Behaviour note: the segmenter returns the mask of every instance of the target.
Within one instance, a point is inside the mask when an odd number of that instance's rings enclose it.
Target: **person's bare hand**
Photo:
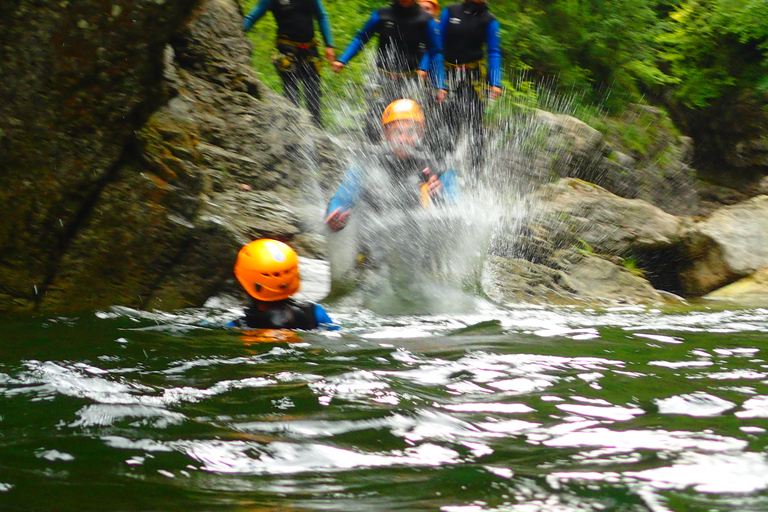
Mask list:
[[[502,93],[502,89],[501,88],[496,86],[492,86],[490,89],[490,98],[492,99],[496,99],[500,97]]]
[[[438,91],[437,89],[436,99],[438,103],[442,102],[446,99],[448,95],[448,91],[445,89],[439,89]]]
[[[327,216],[325,220],[325,224],[333,231],[338,231],[344,228],[349,220],[350,210],[343,210],[339,207],[334,210]]]
[[[335,49],[331,47],[325,47],[325,56],[327,61],[332,65],[335,60]]]
[[[331,63],[332,70],[333,68],[334,73],[339,73],[344,69],[345,65],[345,64],[337,60],[336,60]]]
[[[419,69],[419,70],[416,71],[418,78],[425,81],[428,75],[427,71]]]
[[[440,180],[437,176],[431,175],[427,182],[427,192],[430,197],[432,197],[440,193],[442,188],[442,184]]]

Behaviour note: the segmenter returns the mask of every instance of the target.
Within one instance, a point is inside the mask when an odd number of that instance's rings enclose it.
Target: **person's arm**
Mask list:
[[[373,36],[377,31],[380,20],[378,11],[374,11],[369,19],[361,30],[356,35],[347,47],[344,52],[336,61],[340,62],[345,65],[355,56],[360,52],[365,45]]]
[[[318,323],[318,327],[327,330],[340,330],[341,326],[337,324],[332,320],[323,307],[318,304],[314,304],[314,311],[316,322]]]
[[[457,204],[460,198],[460,190],[455,171],[451,169],[443,173],[439,178],[442,185],[442,190],[441,195],[442,199],[452,204]]]
[[[258,4],[254,7],[248,15],[246,15],[243,21],[243,27],[246,32],[250,30],[263,16],[267,12],[271,6],[273,0],[259,0]]]
[[[440,28],[434,20],[430,19],[428,23],[428,50],[430,66],[430,74],[437,91],[445,90],[445,81],[443,52],[443,45]]]
[[[349,169],[337,191],[331,199],[326,214],[326,223],[332,230],[337,231],[343,229],[346,225],[350,213],[359,199],[363,188],[361,176],[361,171],[353,167]]]
[[[322,0],[315,0],[318,23],[321,34],[325,43],[325,46],[329,48],[334,48],[333,38],[329,18],[322,2]]]
[[[502,54],[500,46],[500,23],[495,19],[488,24],[486,38],[489,73],[488,79],[491,87],[501,87],[502,81]]]

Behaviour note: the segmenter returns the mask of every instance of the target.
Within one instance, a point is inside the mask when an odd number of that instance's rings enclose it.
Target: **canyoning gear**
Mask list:
[[[331,319],[322,306],[314,303],[298,301],[290,299],[271,302],[254,301],[245,311],[245,316],[232,322],[230,326],[239,328],[254,329],[296,329],[309,330],[321,327],[333,330],[339,328]]]
[[[442,52],[442,45],[436,24],[433,18],[416,4],[404,7],[394,2],[390,5],[376,10],[337,60],[345,65],[362,50],[365,45],[375,34],[379,35],[376,64],[379,69],[388,73],[400,74],[415,72],[418,68],[430,72],[433,82],[438,89],[444,89],[444,76]],[[420,68],[424,52],[429,53],[428,67]]]
[[[389,104],[383,112],[381,121],[382,125],[386,125],[392,122],[402,120],[407,120],[416,122],[423,126],[424,120],[424,116],[421,107],[414,101],[410,99],[399,99]]]
[[[260,0],[251,12],[244,18],[243,25],[245,30],[249,31],[267,11],[271,11],[277,24],[278,40],[277,44],[281,44],[280,39],[302,43],[308,43],[314,40],[314,19],[317,19],[321,34],[327,47],[334,47],[329,19],[321,0]]]
[[[488,83],[492,87],[501,87],[501,68],[500,25],[494,15],[489,12],[487,4],[468,1],[447,6],[442,12],[440,26],[441,36],[445,52],[446,71],[447,81],[451,94],[443,113],[448,124],[455,137],[464,132],[470,136],[469,146],[472,167],[477,168],[481,165],[483,160],[485,136],[483,122],[485,106],[484,102],[489,92]],[[488,72],[483,64],[485,54],[487,54]]]
[[[314,29],[314,19],[318,19],[318,24],[327,50],[333,47],[333,41],[327,14],[321,0],[260,0],[256,6],[245,18],[243,22],[244,29],[248,32],[267,11],[272,12],[277,24],[276,49],[272,56],[272,61],[282,81],[285,96],[298,107],[301,107],[300,92],[300,84],[303,84],[307,107],[317,127],[322,127],[322,117],[320,103],[320,70],[321,66]]]
[[[419,0],[422,1],[427,2],[432,4],[435,8],[439,9],[440,8],[439,5],[438,0]]]
[[[492,86],[501,87],[501,68],[500,25],[485,3],[464,2],[451,5],[443,10],[440,23],[440,30],[443,46],[445,62],[457,66],[469,66],[484,59],[483,45],[485,46],[488,59],[488,80]]]
[[[280,301],[288,298],[298,291],[300,284],[298,264],[298,256],[289,246],[279,241],[268,239],[261,239],[252,242],[243,247],[239,252],[234,270],[236,278],[251,297],[263,301]]]
[[[414,155],[404,159],[395,158],[391,153],[380,148],[372,148],[366,152],[368,166],[364,169],[359,166],[352,166],[347,172],[335,194],[330,200],[327,212],[329,214],[335,211],[348,212],[359,206],[378,214],[389,211],[421,209],[422,203],[422,190],[421,186],[424,182],[424,169],[430,169],[431,175],[437,176],[441,185],[439,194],[440,200],[446,203],[456,203],[460,196],[459,187],[454,170],[438,171],[441,167],[425,153],[416,151]]]

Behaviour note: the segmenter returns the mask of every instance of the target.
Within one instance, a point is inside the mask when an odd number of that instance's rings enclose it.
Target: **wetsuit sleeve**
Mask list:
[[[425,52],[422,56],[421,60],[420,61],[418,69],[420,70],[429,71],[431,68],[430,63],[431,61],[430,56],[428,52]]]
[[[355,38],[349,44],[342,55],[342,56],[336,59],[346,65],[352,58],[358,54],[365,45],[377,32],[380,19],[378,11],[374,11],[373,13],[362,29],[357,33]]]
[[[428,23],[428,36],[429,46],[428,50],[429,58],[431,64],[430,69],[430,74],[436,89],[445,89],[445,79],[443,55],[443,45],[440,28],[434,20],[430,19]]]
[[[258,4],[254,7],[248,15],[246,15],[243,21],[243,27],[246,32],[250,30],[263,16],[267,12],[271,6],[273,0],[259,0]]]
[[[329,18],[322,2],[322,0],[316,0],[316,9],[319,28],[326,47],[334,47]]]
[[[489,74],[488,79],[491,86],[501,87],[502,81],[502,73],[501,69],[502,63],[502,54],[500,46],[500,25],[498,20],[494,19],[487,25],[487,36],[486,40],[488,60]]]
[[[442,185],[442,192],[441,197],[446,201],[452,204],[456,204],[460,198],[460,191],[455,171],[451,169],[445,172],[439,177]]]
[[[314,304],[314,311],[315,319],[319,327],[328,330],[340,330],[341,326],[333,322],[323,307],[318,304]]]
[[[354,207],[363,191],[363,188],[360,170],[354,167],[349,169],[337,191],[331,199],[328,206],[327,215],[338,208],[345,210],[350,210]]]

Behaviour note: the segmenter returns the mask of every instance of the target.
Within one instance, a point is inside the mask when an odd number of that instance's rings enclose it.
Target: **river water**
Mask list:
[[[345,329],[336,332],[286,333],[245,333],[216,327],[236,314],[238,308],[224,304],[170,314],[114,309],[75,317],[3,319],[0,362],[0,511],[303,511],[314,510],[479,512],[484,511],[768,511],[768,309],[728,309],[705,303],[679,312],[627,307],[597,311],[570,308],[500,307],[478,301],[471,314],[378,316],[365,310],[328,308]]]

